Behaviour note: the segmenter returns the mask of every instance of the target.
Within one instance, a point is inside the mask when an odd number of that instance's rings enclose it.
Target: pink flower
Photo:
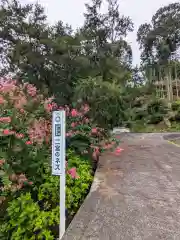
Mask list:
[[[14,131],[12,131],[8,129],[4,129],[3,132],[4,135],[10,135],[14,134]]]
[[[95,150],[96,153],[100,154],[100,150],[99,147],[96,147]]]
[[[31,181],[27,183],[30,185],[33,185],[33,182]]]
[[[5,162],[4,158],[3,160],[2,158],[0,161],[0,166],[2,166]]]
[[[71,124],[71,127],[73,127],[73,129],[76,125],[75,121],[74,123],[73,121]]]
[[[22,113],[24,113],[26,111],[23,109],[18,110]]]
[[[21,139],[24,137],[24,134],[20,133],[17,133],[15,134],[16,138]]]
[[[80,177],[77,175],[76,168],[74,168],[76,167],[72,168],[68,170],[68,174],[72,176],[71,177],[76,179]]]
[[[50,137],[50,126],[49,122],[44,119],[35,119],[31,125],[28,130],[29,138],[29,140],[33,143],[38,143],[36,144],[41,145],[44,141],[48,142]]]
[[[36,87],[31,84],[28,84],[27,87],[27,92],[30,96],[34,97],[36,95],[37,91]]]
[[[57,104],[52,102],[53,103],[48,103],[48,105],[46,101],[44,106],[47,112],[50,112],[54,110],[55,109],[57,109]]]
[[[98,133],[98,129],[97,128],[93,128],[91,132],[94,134],[97,134]]]
[[[18,109],[24,107],[27,103],[27,99],[24,97],[20,98],[22,99],[16,101],[14,106],[16,106],[14,107]]]
[[[31,145],[33,143],[30,141],[26,141],[26,145]]]
[[[92,156],[94,160],[98,160],[99,154],[100,156],[100,151],[99,147],[95,147],[94,150],[93,154],[92,155]]]
[[[0,97],[0,104],[3,104],[5,101],[3,97],[1,95]]]
[[[53,109],[53,105],[49,103],[47,106],[47,109],[50,111],[54,110]]]
[[[125,150],[119,147],[117,148],[116,149],[114,153],[116,156],[120,155],[121,152]]]
[[[73,134],[74,133],[70,131],[66,133],[66,135],[67,137],[71,137]]]
[[[15,90],[16,88],[15,82],[11,80],[9,81],[4,79],[4,81],[3,79],[0,83],[1,86],[0,89],[3,93],[7,93]]]
[[[76,109],[72,109],[71,114],[72,117],[77,117],[78,115],[78,113]]]
[[[1,117],[0,120],[0,122],[9,123],[11,122],[11,118],[9,117]]]
[[[88,111],[89,113],[89,107],[86,103],[83,107],[82,105],[82,109],[85,115]]]

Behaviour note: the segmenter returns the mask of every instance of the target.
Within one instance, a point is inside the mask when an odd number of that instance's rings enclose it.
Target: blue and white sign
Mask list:
[[[65,111],[55,111],[53,112],[52,125],[52,174],[58,176],[60,176],[60,215],[59,236],[59,240],[62,239],[63,236],[65,232],[65,219],[66,221],[65,214],[65,184],[66,180],[65,171],[65,164],[66,148],[65,143],[66,139],[65,132]]]
[[[58,175],[58,176],[62,175],[63,171],[63,169],[65,166],[65,111],[55,111],[53,112],[52,129],[52,174],[54,175]]]

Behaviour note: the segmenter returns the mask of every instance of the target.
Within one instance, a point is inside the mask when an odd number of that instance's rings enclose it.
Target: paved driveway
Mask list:
[[[180,148],[163,139],[162,134],[129,134],[123,137],[121,146],[124,150],[119,157],[109,154],[101,158],[92,189],[90,193],[71,224],[63,240],[161,240],[180,240]]]

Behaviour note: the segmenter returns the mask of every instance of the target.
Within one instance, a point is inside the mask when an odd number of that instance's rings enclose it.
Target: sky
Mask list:
[[[133,64],[135,65],[140,63],[140,53],[138,44],[136,41],[136,35],[138,28],[141,24],[146,22],[150,22],[152,17],[157,10],[161,7],[177,1],[179,0],[123,0],[119,0],[119,9],[121,14],[130,17],[134,23],[134,32],[129,34],[127,37],[127,41],[131,44],[133,52]],[[61,20],[71,25],[75,29],[82,25],[84,20],[83,12],[85,12],[85,8],[84,4],[90,1],[88,0],[39,0],[37,1],[45,7],[48,18],[49,23],[54,24],[56,21]],[[22,0],[30,3],[37,2],[36,0]]]

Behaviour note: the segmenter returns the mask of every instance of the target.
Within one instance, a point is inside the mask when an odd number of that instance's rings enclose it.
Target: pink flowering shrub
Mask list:
[[[116,146],[117,142],[117,140],[110,138],[109,133],[103,129],[98,127],[93,124],[91,119],[88,118],[89,107],[85,104],[79,109],[69,109],[67,105],[65,108],[67,115],[67,123],[69,127],[68,127],[66,135],[70,139],[69,141],[69,145],[70,147],[75,149],[78,153],[84,154],[88,153],[92,156],[94,160],[98,160],[99,154],[105,150],[112,149]]]
[[[0,84],[0,137],[1,143],[0,160],[0,193],[1,191],[0,200],[1,203],[5,197],[24,188],[28,188],[32,186],[34,182],[40,181],[41,171],[43,168],[44,161],[48,161],[48,157],[50,153],[50,134],[51,130],[50,121],[50,115],[43,106],[45,101],[42,95],[38,94],[36,88],[30,84],[18,84],[14,81],[5,81],[1,79]]]
[[[68,106],[60,107],[53,101],[53,98],[47,98],[38,92],[36,88],[32,85],[27,83],[21,84],[11,80],[7,81],[0,79],[0,142],[1,146],[0,155],[0,207],[1,205],[0,215],[5,216],[7,206],[16,197],[23,195],[22,199],[25,201],[24,193],[27,192],[31,193],[27,197],[33,196],[32,201],[37,201],[39,198],[41,203],[45,207],[46,197],[49,199],[53,191],[58,192],[54,190],[55,186],[51,185],[50,193],[46,196],[42,197],[40,193],[42,186],[47,190],[46,185],[51,174],[49,169],[48,175],[45,174],[46,168],[50,169],[51,159],[51,122],[53,110],[64,109],[66,112],[66,128],[67,148],[73,153],[67,156],[67,167],[66,171],[67,175],[67,204],[67,208],[72,215],[77,210],[88,190],[92,180],[92,167],[88,160],[86,162],[74,156],[79,156],[83,155],[83,159],[89,159],[89,155],[96,161],[103,150],[109,149],[113,149],[117,141],[112,141],[105,130],[94,125],[88,117],[89,108],[87,104],[78,109],[72,108],[71,110]],[[53,209],[57,204],[58,199],[54,199],[53,202],[49,201],[50,206],[49,211]],[[23,234],[19,239],[24,239],[26,238]],[[52,180],[56,178],[52,176]],[[13,231],[10,227],[9,231]],[[35,208],[39,207],[36,204]]]
[[[12,174],[17,174],[17,178],[22,173],[25,177],[25,172],[28,178],[30,177],[32,181],[35,180],[34,172],[43,164],[44,160],[49,158],[51,153],[51,120],[52,116],[51,114],[53,110],[61,109],[65,109],[67,117],[66,121],[67,123],[67,138],[68,147],[72,148],[81,154],[92,154],[93,158],[97,159],[101,151],[104,149],[112,148],[115,142],[109,142],[107,134],[104,130],[93,125],[91,121],[87,116],[89,109],[88,105],[83,105],[80,110],[75,109],[71,109],[67,106],[63,107],[58,107],[56,103],[53,102],[53,98],[46,98],[41,95],[33,85],[27,83],[23,84],[18,84],[14,81],[5,81],[1,78],[0,85],[0,133],[2,149],[0,153],[0,158],[3,162],[0,167],[4,169],[4,173],[8,172],[9,177]],[[14,185],[8,182],[8,188]],[[19,188],[22,187],[22,184],[15,187]]]

